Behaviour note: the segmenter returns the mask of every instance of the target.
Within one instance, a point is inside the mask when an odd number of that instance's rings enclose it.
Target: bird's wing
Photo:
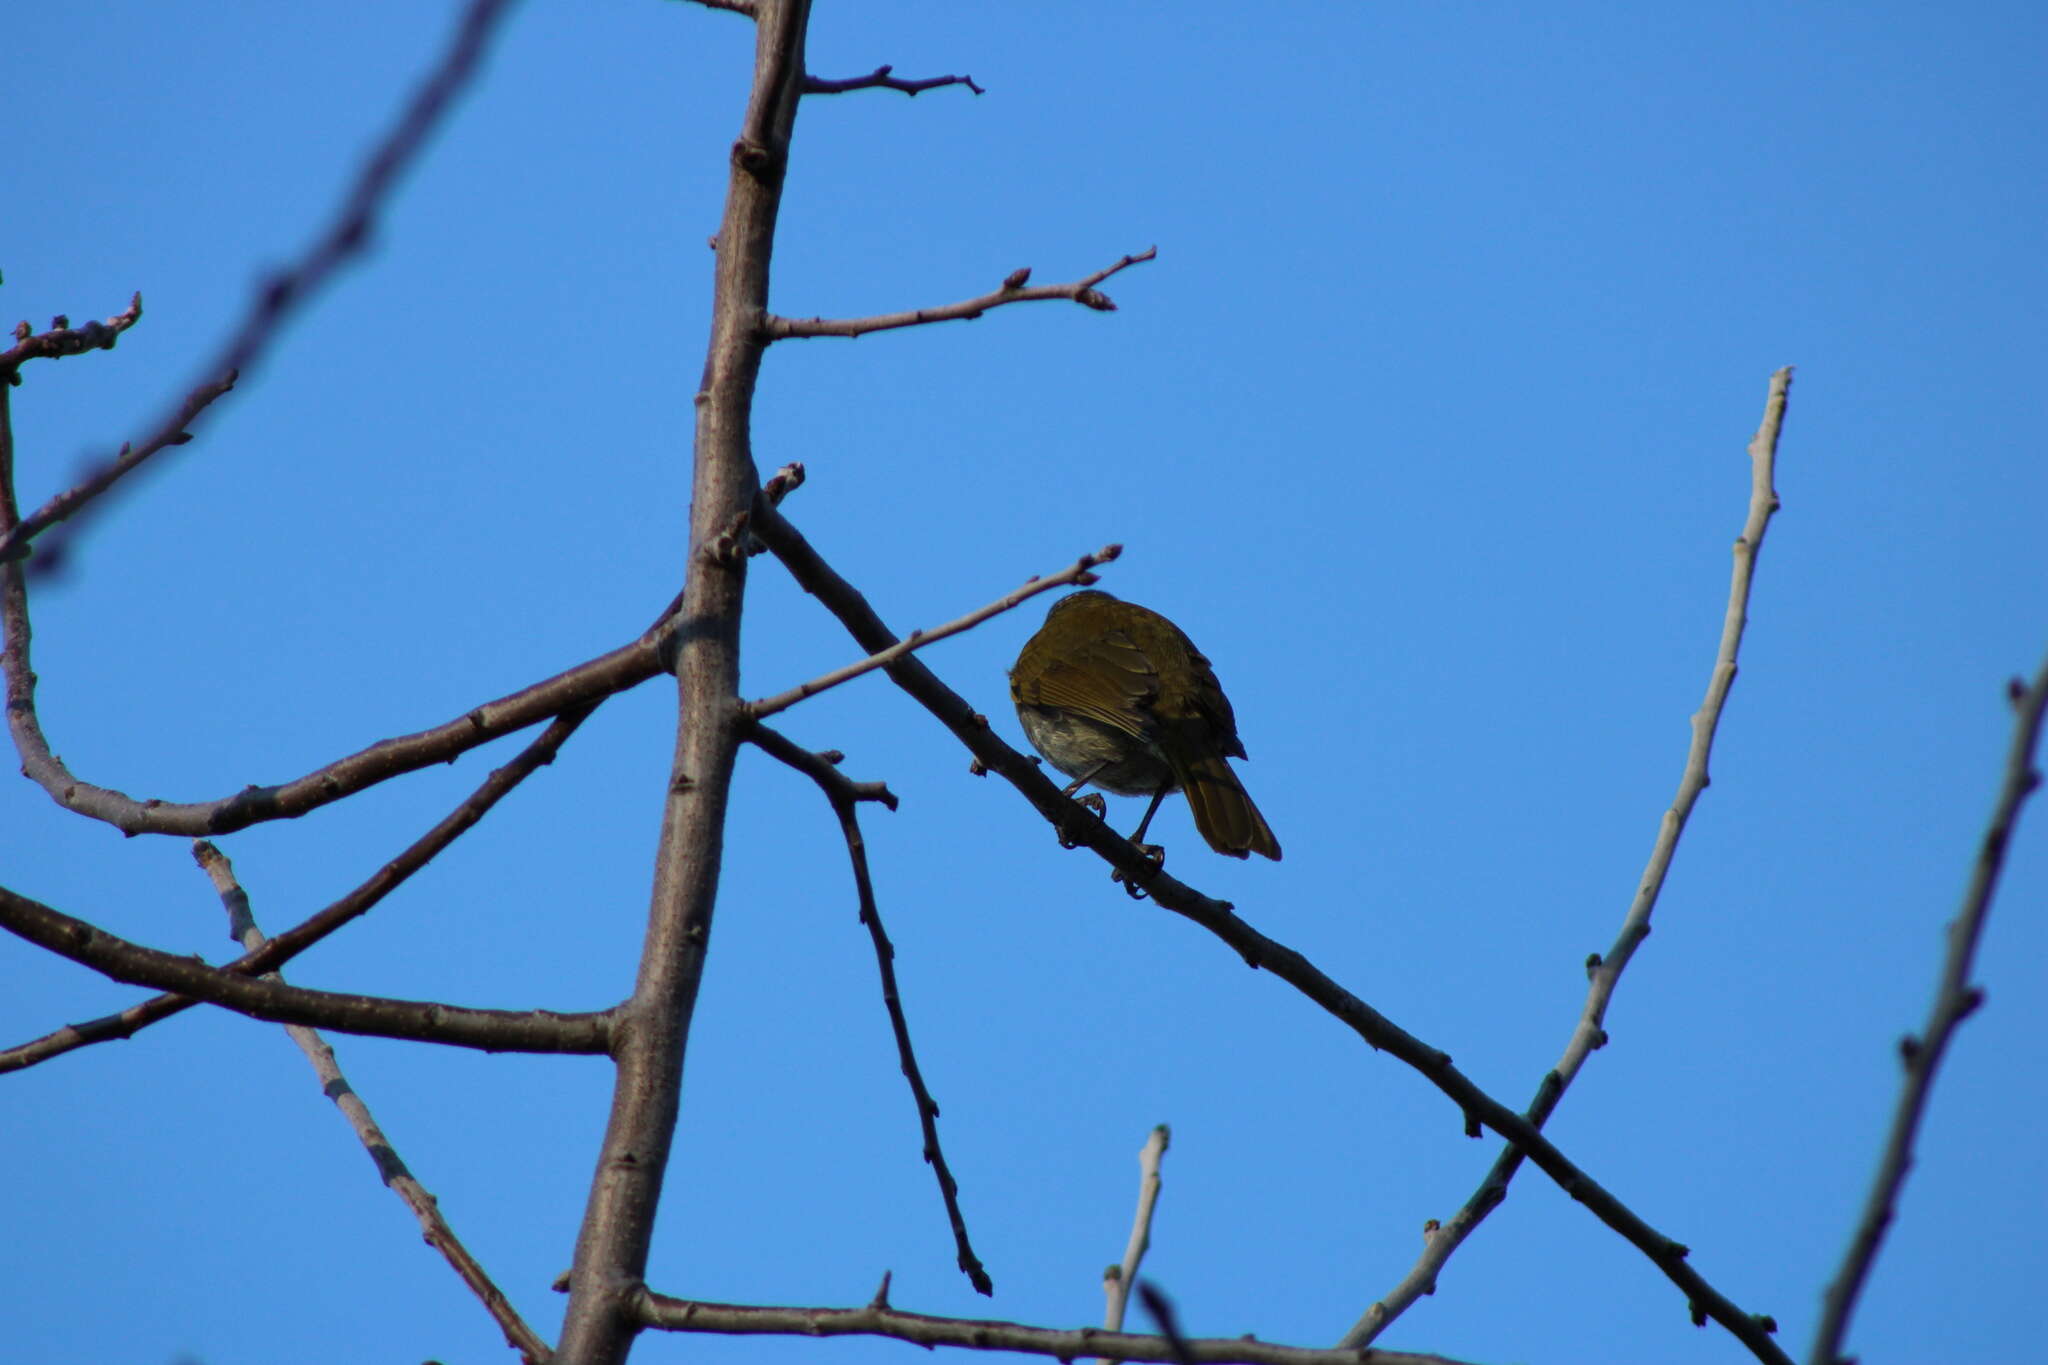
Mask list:
[[[1152,707],[1161,690],[1158,677],[1144,651],[1124,632],[1118,629],[1081,643],[1070,650],[1069,657],[1052,662],[1023,692],[1025,702],[1064,709],[1141,739],[1150,740],[1155,730]]]

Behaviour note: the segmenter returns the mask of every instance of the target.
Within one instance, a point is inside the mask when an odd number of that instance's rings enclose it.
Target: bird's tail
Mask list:
[[[1216,852],[1244,859],[1252,851],[1278,862],[1283,854],[1276,838],[1223,754],[1187,755],[1183,761],[1171,761],[1190,807],[1196,828]]]

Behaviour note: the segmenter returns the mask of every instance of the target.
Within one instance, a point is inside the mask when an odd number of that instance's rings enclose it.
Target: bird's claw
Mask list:
[[[1134,900],[1149,899],[1149,892],[1139,885],[1135,879],[1128,876],[1120,869],[1112,869],[1111,876],[1113,881],[1123,886],[1127,894]],[[1140,843],[1133,844],[1151,864],[1155,871],[1164,866],[1165,851],[1163,846]]]

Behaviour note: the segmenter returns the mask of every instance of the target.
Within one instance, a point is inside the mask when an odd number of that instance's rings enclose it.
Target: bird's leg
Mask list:
[[[1143,837],[1169,788],[1161,787],[1154,795],[1141,822],[1129,839],[1143,855],[1156,866],[1163,866],[1164,850],[1162,846],[1148,845],[1143,842]],[[1127,893],[1135,899],[1145,899],[1147,893],[1119,870],[1112,870],[1112,880],[1124,885]]]
[[[1146,848],[1142,841],[1144,835],[1169,788],[1162,786],[1154,795],[1140,824],[1130,837],[1130,841],[1142,848]]]
[[[1090,781],[1100,772],[1111,764],[1106,760],[1095,765],[1062,789],[1062,796],[1074,798],[1079,789]],[[1106,804],[1100,794],[1092,792],[1079,799],[1079,803],[1099,819],[1106,819]],[[1059,834],[1059,842],[1062,848],[1078,847],[1062,830]]]

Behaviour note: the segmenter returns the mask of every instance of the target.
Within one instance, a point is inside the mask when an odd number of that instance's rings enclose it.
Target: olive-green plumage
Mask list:
[[[1010,673],[1012,697],[1028,739],[1053,765],[1075,780],[1068,792],[1090,783],[1116,794],[1154,797],[1134,839],[1140,839],[1161,797],[1177,788],[1186,794],[1197,829],[1216,852],[1241,858],[1253,851],[1278,861],[1282,849],[1227,760],[1246,757],[1231,708],[1206,657],[1165,616],[1099,591],[1075,592],[1053,604],[1041,629],[1026,643]]]

